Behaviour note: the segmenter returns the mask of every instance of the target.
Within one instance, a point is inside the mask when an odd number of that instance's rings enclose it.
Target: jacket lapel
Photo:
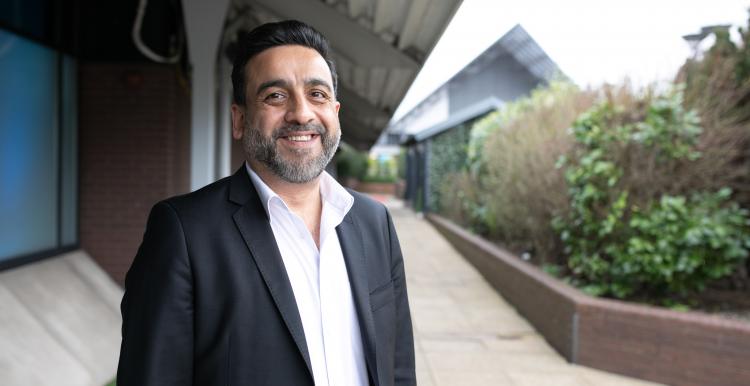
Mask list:
[[[347,268],[348,274],[362,335],[365,357],[373,385],[378,385],[374,321],[371,309],[366,261],[362,235],[352,213],[355,209],[352,208],[341,223],[336,229]]]
[[[293,291],[269,222],[268,216],[253,185],[243,165],[232,177],[230,192],[230,200],[243,206],[232,216],[242,236],[283,319],[306,363],[309,372],[312,378],[311,363],[302,325]]]

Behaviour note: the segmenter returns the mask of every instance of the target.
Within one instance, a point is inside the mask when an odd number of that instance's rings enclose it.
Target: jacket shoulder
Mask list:
[[[354,203],[351,209],[355,209],[358,211],[364,212],[379,213],[384,211],[387,209],[383,203],[379,202],[365,194],[359,192],[349,188],[346,188],[349,193],[354,197]]]
[[[365,194],[346,188],[354,198],[354,203],[350,211],[354,215],[359,219],[374,225],[386,225],[388,221],[389,215],[387,208],[383,203],[379,202]]]
[[[155,205],[166,204],[173,208],[176,212],[183,215],[198,214],[206,215],[216,211],[218,207],[225,205],[229,202],[229,189],[232,176],[221,179],[192,192],[171,197],[163,200]]]

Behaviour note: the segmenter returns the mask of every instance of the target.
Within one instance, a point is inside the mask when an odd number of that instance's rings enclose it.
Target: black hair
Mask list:
[[[335,94],[337,90],[337,74],[331,55],[329,43],[321,33],[305,23],[295,20],[287,20],[285,21],[263,24],[248,32],[240,32],[234,50],[234,56],[232,73],[233,95],[233,102],[244,107],[245,103],[246,73],[245,68],[247,63],[251,58],[267,49],[284,45],[298,45],[314,49],[324,58],[330,70]]]

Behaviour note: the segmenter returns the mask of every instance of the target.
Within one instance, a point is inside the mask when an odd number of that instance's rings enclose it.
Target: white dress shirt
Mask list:
[[[354,198],[324,170],[320,177],[320,189],[323,205],[320,223],[320,250],[316,245],[302,219],[290,210],[283,200],[265,184],[246,162],[246,168],[268,214],[271,227],[290,281],[302,323],[316,386],[364,386],[368,385],[361,335],[344,258],[335,228],[341,223],[353,204]]]

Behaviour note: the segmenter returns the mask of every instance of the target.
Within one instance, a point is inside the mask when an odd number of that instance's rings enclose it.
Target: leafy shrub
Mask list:
[[[441,203],[441,214],[479,234],[487,234],[487,228],[494,226],[494,219],[487,216],[486,206],[483,202],[482,197],[487,195],[465,169],[460,171],[451,173],[444,176],[440,191]]]
[[[655,168],[664,170],[663,165],[678,167],[700,158],[695,146],[701,131],[696,113],[683,109],[682,92],[680,88],[668,95],[651,99],[641,113],[625,110],[607,100],[580,117],[573,127],[576,146],[569,159],[562,157],[559,165],[564,167],[571,209],[568,215],[554,218],[554,226],[559,232],[569,258],[568,265],[577,279],[587,291],[599,295],[610,295],[621,298],[639,294],[662,295],[669,291],[682,293],[703,288],[708,281],[730,274],[747,255],[747,213],[734,205],[723,207],[730,194],[728,188],[713,194],[694,195],[688,200],[681,196],[660,195],[656,197],[652,191],[632,184],[633,179],[624,178],[638,172],[624,167],[632,164],[629,159],[657,164]]]
[[[578,89],[574,84],[559,81],[533,91],[530,96],[508,104],[502,111],[477,123],[472,132],[472,140],[469,149],[476,148],[480,149],[470,169],[479,201],[479,205],[464,204],[472,209],[473,219],[483,225],[474,228],[485,229],[488,237],[501,241],[514,251],[529,251],[537,261],[546,261],[561,254],[556,253],[561,249],[559,239],[549,224],[555,214],[566,212],[568,206],[564,180],[561,171],[555,168],[556,160],[572,146],[572,139],[567,130],[578,115],[589,108],[594,102],[595,93]],[[475,135],[477,129],[486,134]]]
[[[691,170],[692,189],[705,190],[714,190],[718,187],[727,186],[733,189],[733,199],[745,208],[750,208],[750,46],[750,31],[741,29],[742,40],[738,45],[731,41],[727,31],[716,30],[714,45],[698,59],[688,60],[677,75],[677,82],[685,83],[685,105],[699,112],[704,131],[699,141],[698,148],[702,155]]]
[[[702,155],[692,170],[694,176],[693,180],[697,189],[711,189],[715,186],[726,186],[731,188],[733,192],[732,199],[744,208],[750,208],[750,28],[740,29],[741,40],[737,45],[730,39],[727,31],[716,30],[714,46],[697,59],[687,61],[678,74],[677,81],[686,83],[686,105],[699,111],[702,123],[705,129],[699,144]],[[733,281],[750,283],[747,273],[750,269],[750,261],[748,261],[746,272],[736,275]]]
[[[347,145],[342,145],[340,150],[336,157],[337,176],[343,179],[348,178],[352,178],[360,181],[366,174],[368,166],[368,157],[366,152],[359,151]]]
[[[391,157],[378,158],[370,157],[367,160],[367,172],[362,180],[368,182],[376,182],[393,183],[397,181],[398,177],[398,173],[397,160]]]
[[[644,211],[635,209],[629,224],[633,233],[622,250],[614,256],[614,266],[620,268],[614,281],[624,281],[623,289],[645,288],[650,293],[668,293],[684,294],[697,290],[702,290],[708,282],[729,275],[747,258],[750,240],[747,236],[748,210],[740,209],[736,203],[725,205],[732,193],[728,188],[713,194],[695,194],[689,200],[679,196],[662,196],[659,202]]]

